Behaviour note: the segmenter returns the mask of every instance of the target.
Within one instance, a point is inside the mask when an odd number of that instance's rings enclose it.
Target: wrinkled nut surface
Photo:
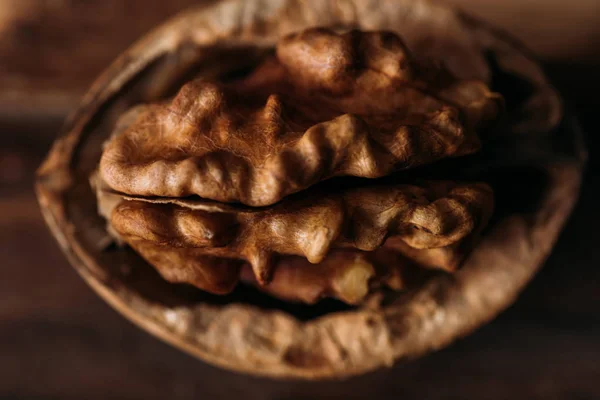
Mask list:
[[[325,29],[310,29],[284,38],[277,45],[277,58],[268,60],[242,81],[224,83],[196,80],[185,84],[171,102],[145,106],[125,132],[108,141],[100,163],[100,175],[113,190],[131,195],[177,197],[192,195],[223,202],[239,202],[252,206],[267,206],[322,180],[337,176],[382,177],[393,171],[430,163],[440,159],[473,153],[480,147],[477,131],[493,122],[502,109],[502,96],[491,92],[483,82],[453,79],[444,69],[417,65],[402,42],[394,33],[352,31],[341,35]]]
[[[305,258],[289,256],[280,258],[276,266],[273,279],[268,285],[260,285],[256,279],[250,267],[242,267],[240,279],[246,283],[259,286],[262,291],[284,300],[297,301],[312,304],[325,297],[335,298],[343,301],[348,304],[359,304],[363,302],[371,290],[383,286],[396,290],[401,290],[419,283],[423,282],[427,275],[423,270],[415,266],[412,262],[396,252],[383,248],[370,252],[363,252],[355,250],[334,250],[321,262],[317,264],[311,264]]]
[[[268,283],[280,255],[295,255],[304,257],[311,263],[321,263],[332,248],[353,248],[364,251],[372,251],[380,247],[391,235],[414,249],[428,249],[453,245],[477,230],[488,221],[493,205],[493,195],[490,187],[484,184],[459,184],[451,182],[433,182],[420,185],[386,185],[378,187],[362,187],[329,194],[310,193],[299,198],[291,198],[266,209],[231,210],[220,212],[212,212],[185,207],[181,200],[174,204],[164,199],[162,204],[139,201],[123,201],[112,211],[111,224],[116,231],[169,280],[191,283],[207,291],[218,293],[231,290],[236,280],[236,272],[241,260],[250,264],[258,281],[263,284]],[[165,258],[168,248],[179,260],[190,260],[174,275],[164,272],[177,262]],[[224,268],[225,260],[230,260],[231,266]],[[221,271],[224,279],[217,279],[216,274]],[[211,277],[202,282],[198,276]],[[215,282],[229,282],[224,287]]]
[[[99,165],[99,204],[102,191],[109,190],[122,195],[101,213],[109,219],[109,231],[126,242],[170,282],[187,283],[214,294],[228,294],[240,280],[260,286],[262,290],[282,299],[313,303],[323,297],[334,297],[352,305],[362,302],[372,289],[384,285],[398,290],[406,287],[405,270],[420,266],[455,271],[489,219],[493,209],[493,192],[487,184],[444,181],[404,184],[314,185],[325,179],[344,176],[379,179],[396,171],[472,153],[480,148],[479,134],[495,122],[503,106],[501,96],[491,92],[482,81],[456,80],[444,68],[415,62],[399,37],[393,33],[351,31],[341,34],[320,27],[282,37],[274,55],[266,58],[246,76],[221,83],[199,79],[186,83],[170,102],[138,106],[123,115],[106,145]],[[236,201],[246,206],[228,204]]]

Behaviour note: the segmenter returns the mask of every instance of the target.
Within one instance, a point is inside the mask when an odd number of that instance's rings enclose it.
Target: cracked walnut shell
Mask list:
[[[523,137],[539,144],[558,134],[576,137],[568,115],[563,116],[560,99],[534,60],[511,38],[454,10],[421,0],[231,0],[185,12],[144,38],[121,57],[98,79],[71,119],[39,171],[36,188],[44,216],[59,243],[78,272],[98,294],[138,325],[189,353],[219,366],[255,374],[316,379],[360,374],[441,348],[485,323],[510,304],[547,256],[577,197],[584,157],[576,146],[569,157],[525,158],[509,166],[484,164],[486,160],[499,160],[500,144],[518,143]],[[406,167],[418,166],[428,181],[446,180],[467,182],[488,181],[494,192],[495,210],[485,230],[472,227],[457,241],[430,249],[416,249],[395,234],[374,251],[363,251],[332,240],[332,248],[319,264],[311,264],[304,256],[283,254],[273,269],[271,284],[256,290],[244,284],[222,297],[166,281],[131,248],[110,245],[116,232],[108,233],[105,219],[97,215],[98,200],[87,179],[100,166],[101,177],[120,194],[110,208],[144,201],[144,209],[181,207],[182,195],[206,196],[205,211],[218,212],[255,208],[273,209],[339,179],[360,180],[360,173],[370,181],[397,171],[409,181],[401,184],[416,185]],[[224,132],[218,124],[239,124],[242,140],[213,157],[218,148],[209,143],[206,151],[136,140],[136,135],[175,135],[178,126],[192,139],[202,141],[194,123],[184,122],[186,107],[198,107],[187,95],[208,89],[224,101],[215,108],[221,117],[208,119],[216,140]],[[387,164],[352,165],[353,160],[309,149],[315,142],[301,142],[313,128],[342,117],[363,141],[360,150]],[[336,80],[297,61],[298,51],[319,59],[323,40],[349,62],[368,53],[370,62],[348,74],[344,68],[329,71]],[[282,172],[279,155],[311,153],[316,170],[284,168],[286,180],[275,174],[263,194],[253,178],[258,165],[273,165]],[[182,185],[169,177],[174,169],[195,167],[219,160],[202,178],[219,185]],[[245,146],[255,134],[244,117],[236,121],[237,112],[273,127],[272,144],[256,151]],[[381,140],[382,131],[397,133],[410,126],[416,141],[405,153]],[[427,129],[441,139],[430,156],[414,149],[433,145],[414,133],[434,120]],[[252,285],[261,285],[242,259],[233,276]],[[324,301],[311,305],[294,305],[276,298],[312,303],[325,295],[360,305],[349,307]],[[379,100],[384,96],[405,105],[402,115],[387,119],[388,103]],[[128,110],[140,106],[121,134],[114,134],[116,123]],[[269,122],[271,116],[291,117],[289,131]],[[238,93],[256,98],[247,109],[238,109]],[[385,34],[359,35],[354,31],[390,31],[402,38],[400,42]],[[452,121],[453,130],[441,129],[436,116]],[[380,57],[378,50],[389,45],[391,58]],[[441,263],[454,274],[416,266],[438,267]],[[142,174],[148,165],[161,179]],[[144,128],[144,123],[158,118],[162,124]],[[368,70],[372,61],[383,67],[380,72]],[[417,96],[421,101],[408,103],[401,96]],[[496,92],[506,100],[505,112],[500,114],[502,105]],[[230,164],[239,175],[226,175]],[[179,248],[169,246],[175,257]],[[328,30],[309,30],[320,25]]]

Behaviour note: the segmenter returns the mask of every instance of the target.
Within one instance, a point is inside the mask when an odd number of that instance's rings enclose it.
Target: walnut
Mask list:
[[[216,212],[194,209],[196,201],[177,200],[175,205],[169,199],[157,200],[158,204],[141,201],[124,201],[112,211],[111,226],[153,264],[175,264],[161,256],[157,259],[151,252],[163,253],[165,248],[186,249],[188,259],[196,256],[199,260],[219,258],[244,260],[250,264],[259,282],[267,284],[271,275],[276,254],[304,256],[310,263],[321,263],[332,247],[352,247],[365,251],[372,251],[381,246],[388,237],[395,236],[412,248],[423,249],[442,247],[456,243],[481,227],[477,224],[487,221],[493,199],[489,186],[478,184],[457,184],[450,182],[436,182],[420,185],[388,185],[373,187],[363,187],[332,193],[309,192],[303,196],[287,200],[266,209],[232,209]],[[195,269],[189,264],[186,268],[192,276],[189,281],[208,291],[221,293],[221,288],[214,289],[197,281],[198,269],[202,269],[203,261],[194,261]],[[178,272],[177,281],[186,281],[184,273]],[[208,262],[208,269],[217,270]]]
[[[237,283],[241,266],[249,264],[258,283],[271,293],[312,302],[325,293],[353,304],[365,298],[373,271],[367,273],[363,256],[325,258],[332,249],[352,248],[368,253],[380,248],[388,237],[402,242],[393,249],[429,266],[455,271],[461,259],[457,252],[464,238],[485,227],[492,209],[493,195],[489,185],[431,181],[420,186],[391,184],[326,189],[309,187],[329,178],[344,176],[378,179],[395,171],[472,153],[480,148],[479,134],[499,116],[503,97],[490,91],[483,82],[453,78],[443,67],[415,62],[401,39],[394,32],[353,30],[342,34],[323,28],[315,28],[283,37],[276,47],[276,57],[268,57],[246,77],[228,82],[197,79],[185,84],[170,102],[138,106],[123,115],[105,146],[98,170],[103,187],[133,198],[116,206],[110,214],[109,231],[114,231],[159,271],[167,281],[189,283],[210,293],[228,294]],[[280,289],[303,285],[282,284],[301,263],[284,260],[297,255],[318,266],[304,269],[304,274],[292,273],[310,287],[320,287],[317,297]],[[234,207],[217,212],[206,210],[206,200],[244,203],[252,208]],[[297,266],[284,268],[273,286],[267,287],[278,264]],[[360,294],[349,295],[345,282],[352,282]],[[153,202],[144,201],[143,196],[154,196]],[[200,196],[201,200],[185,198],[191,195]],[[307,284],[322,279],[322,285]],[[425,253],[421,249],[443,249]]]
[[[485,323],[510,304],[547,256],[576,198],[584,158],[583,153],[555,156],[556,146],[547,146],[557,132],[564,138],[576,138],[569,115],[562,112],[561,101],[537,64],[512,39],[443,5],[411,0],[228,0],[213,6],[189,10],[141,40],[100,77],[71,119],[40,170],[36,187],[44,217],[79,274],[108,302],[146,330],[211,363],[252,374],[313,379],[356,375],[440,348]],[[541,161],[531,147],[552,148]],[[525,82],[518,90],[501,82]]]
[[[284,37],[277,47],[278,60],[270,61],[243,82],[222,84],[201,79],[185,84],[174,99],[166,104],[147,105],[125,132],[115,136],[108,142],[100,163],[100,175],[113,190],[133,195],[179,197],[193,195],[224,202],[239,202],[253,206],[267,206],[322,180],[337,176],[382,177],[395,170],[404,169],[474,152],[481,146],[475,129],[498,116],[502,100],[500,95],[490,92],[482,82],[456,80],[441,72],[420,74],[419,66],[410,60],[410,55],[397,35],[389,32],[351,32],[340,35],[324,29],[313,29],[302,33]]]
[[[153,199],[125,197],[108,192],[108,188],[95,176],[92,184],[96,186],[100,213],[112,222],[107,227],[118,236],[119,241],[125,240],[161,273],[166,280],[178,283],[188,283],[214,294],[225,294],[234,289],[240,277],[245,283],[260,284],[262,290],[284,299],[313,303],[323,297],[333,297],[354,305],[364,300],[371,287],[383,284],[396,290],[407,288],[406,281],[413,282],[416,264],[451,271],[455,270],[464,256],[464,239],[474,237],[486,224],[492,211],[493,199],[490,187],[483,184],[460,184],[449,182],[424,182],[420,186],[406,185],[354,188],[340,193],[313,189],[301,197],[296,196],[268,209],[241,209],[224,204],[188,199]],[[269,263],[261,263],[261,257]]]

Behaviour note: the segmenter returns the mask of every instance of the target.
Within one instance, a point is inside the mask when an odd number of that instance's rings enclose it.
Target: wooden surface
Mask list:
[[[214,0],[85,0],[0,0],[0,95],[0,117],[27,117],[32,115],[42,115],[59,118],[75,106],[81,94],[112,60],[135,40],[172,15],[193,4],[208,3]]]
[[[342,383],[277,382],[249,377],[216,369],[183,354],[134,327],[96,297],[70,267],[42,222],[32,190],[33,172],[46,152],[62,116],[19,119],[0,119],[0,250],[3,257],[0,287],[0,399],[107,399],[186,399],[190,398],[263,399],[375,398],[429,399],[600,399],[600,249],[595,232],[600,223],[600,179],[600,164],[594,159],[600,145],[597,138],[600,76],[595,65],[581,66],[570,61],[549,66],[549,71],[581,117],[591,150],[591,158],[580,203],[546,265],[512,308],[471,336],[429,357]]]

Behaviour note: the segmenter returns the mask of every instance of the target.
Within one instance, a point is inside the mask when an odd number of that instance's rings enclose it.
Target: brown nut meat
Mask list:
[[[423,282],[429,276],[426,272],[395,251],[383,247],[372,252],[365,252],[354,250],[334,250],[321,262],[313,265],[303,258],[290,256],[282,257],[277,263],[272,281],[264,287],[257,281],[251,268],[246,265],[241,268],[240,278],[243,282],[257,286],[260,290],[280,299],[290,301],[297,301],[309,304],[313,304],[325,297],[331,297],[342,301],[348,304],[362,304],[372,290],[384,286],[397,290],[407,289]]]
[[[245,282],[259,286],[260,290],[280,299],[291,301],[299,301],[310,304],[314,304],[323,297],[333,297],[350,304],[358,304],[362,302],[369,292],[370,284],[376,276],[376,270],[364,253],[356,251],[337,251],[331,253],[321,262],[317,264],[308,263],[305,259],[298,257],[286,257],[278,263],[272,282],[265,286],[261,286],[255,279],[253,272],[247,268],[242,269],[241,279]]]
[[[452,182],[431,182],[420,185],[387,185],[349,189],[329,194],[310,191],[265,209],[245,209],[216,212],[194,209],[194,201],[161,199],[153,203],[141,201],[124,201],[112,211],[111,225],[129,244],[144,242],[166,247],[182,248],[195,256],[206,256],[245,260],[251,265],[258,281],[265,285],[273,272],[274,255],[280,254],[304,256],[311,263],[320,263],[332,247],[350,247],[369,252],[381,246],[388,237],[397,236],[409,246],[420,249],[442,247],[456,243],[487,222],[493,206],[493,195],[490,187],[484,184],[459,184]],[[147,246],[132,245],[155,266],[157,262]],[[203,285],[203,289],[213,292],[222,292],[220,286],[216,289]]]
[[[240,279],[245,282],[258,286],[260,290],[281,299],[304,302],[312,304],[324,297],[332,297],[350,304],[360,304],[370,292],[371,287],[386,286],[396,290],[401,290],[413,287],[417,283],[421,283],[428,273],[415,261],[422,262],[427,266],[451,271],[465,254],[457,251],[457,247],[449,246],[444,248],[424,249],[404,248],[385,244],[380,248],[370,252],[348,249],[334,249],[319,263],[314,264],[302,257],[286,255],[277,256],[272,262],[273,275],[267,285],[258,281],[251,265],[243,260],[206,255],[206,251],[201,248],[185,248],[129,237],[125,240],[132,248],[152,265],[166,281],[174,283],[187,283],[213,294],[226,294],[232,291]],[[439,257],[442,250],[443,257]]]
[[[311,304],[324,297],[332,297],[350,304],[362,303],[371,289],[384,285],[395,290],[407,289],[421,283],[429,274],[413,261],[428,267],[454,271],[466,253],[464,240],[442,248],[422,249],[412,248],[398,236],[390,237],[382,247],[371,252],[348,249],[334,249],[317,264],[310,263],[306,258],[286,255],[276,257],[272,264],[274,274],[267,286],[258,282],[249,263],[234,259],[224,259],[204,254],[202,248],[196,249],[178,245],[178,238],[165,239],[170,227],[190,236],[185,242],[206,245],[229,241],[232,235],[231,222],[241,210],[224,204],[184,199],[145,199],[141,201],[125,197],[129,202],[143,208],[153,203],[173,206],[159,218],[165,219],[164,224],[157,223],[158,232],[148,233],[160,244],[129,237],[128,242],[153,265],[167,281],[188,283],[213,293],[224,294],[232,290],[238,281],[238,275],[243,282],[259,286],[260,290],[283,300],[298,301]],[[96,190],[100,214],[109,220],[115,208],[124,201],[124,197],[110,192],[96,174],[91,181]],[[485,200],[476,214],[478,226],[485,227],[493,205],[489,190],[484,196]],[[122,238],[109,223],[107,227],[113,238],[122,243]],[[187,209],[200,213],[203,217],[194,219],[192,211],[186,215],[182,211]],[[449,184],[439,183],[432,184],[438,191]],[[178,210],[180,214],[178,218],[168,217]],[[482,229],[475,229],[469,238]],[[215,231],[221,233],[220,238],[215,236]],[[486,190],[485,185],[474,185]],[[245,231],[237,225],[237,230]],[[414,190],[419,188],[408,186]],[[219,221],[226,223],[219,225]]]
[[[131,238],[128,243],[150,263],[154,266],[164,279],[173,283],[187,283],[215,294],[227,294],[241,281],[258,287],[261,291],[283,300],[294,301],[312,304],[325,297],[335,298],[349,304],[357,305],[363,302],[372,289],[383,285],[396,290],[406,289],[425,279],[427,274],[412,262],[394,250],[383,247],[372,252],[364,252],[356,250],[334,250],[319,263],[313,264],[301,257],[291,256],[280,256],[274,264],[274,276],[267,286],[257,281],[251,267],[243,261],[206,256],[197,248],[179,248]]]
[[[394,170],[408,168],[474,152],[480,147],[476,129],[496,118],[502,105],[501,96],[490,92],[484,83],[477,81],[460,81],[440,72],[421,71],[397,35],[387,32],[351,32],[341,35],[322,29],[313,29],[283,38],[277,48],[278,59],[268,63],[244,80],[227,84],[198,80],[186,84],[169,104],[148,105],[123,134],[117,135],[108,142],[100,163],[101,176],[113,190],[133,195],[176,197],[193,195],[224,202],[239,202],[253,206],[271,205],[288,195],[335,176],[381,177]]]

